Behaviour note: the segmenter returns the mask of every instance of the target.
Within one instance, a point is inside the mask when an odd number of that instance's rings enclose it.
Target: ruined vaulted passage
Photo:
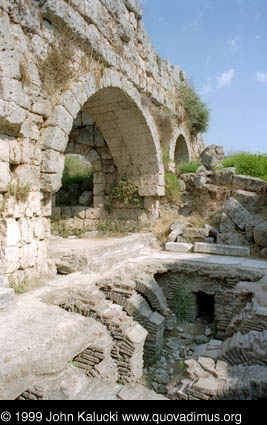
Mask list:
[[[156,151],[152,135],[145,119],[141,112],[131,98],[125,94],[121,89],[111,87],[100,90],[87,101],[83,108],[94,119],[110,149],[115,164],[118,170],[119,175],[128,175],[138,180],[140,176],[149,175],[156,175],[159,171]]]
[[[181,134],[178,138],[176,142],[175,150],[174,155],[174,160],[176,164],[178,164],[184,162],[188,162],[190,161],[188,149],[186,141],[184,136]]]

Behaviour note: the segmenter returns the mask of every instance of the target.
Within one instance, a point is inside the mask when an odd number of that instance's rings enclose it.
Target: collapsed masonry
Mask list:
[[[1,267],[5,286],[21,284],[35,274],[47,273],[47,244],[50,232],[50,220],[53,194],[59,190],[64,164],[64,154],[68,152],[81,153],[91,159],[95,172],[93,195],[93,205],[96,209],[103,204],[108,188],[114,179],[125,174],[133,179],[136,184],[148,210],[157,211],[159,197],[164,195],[164,174],[160,141],[160,121],[167,117],[168,125],[166,144],[173,161],[177,141],[182,142],[181,155],[192,159],[196,158],[203,147],[201,135],[191,136],[186,123],[185,113],[177,101],[176,88],[186,77],[182,70],[159,58],[152,47],[141,20],[142,11],[138,1],[121,0],[117,1],[93,0],[72,1],[58,0],[37,1],[3,0],[0,7],[0,197]],[[90,130],[93,119],[99,132],[92,140]]]

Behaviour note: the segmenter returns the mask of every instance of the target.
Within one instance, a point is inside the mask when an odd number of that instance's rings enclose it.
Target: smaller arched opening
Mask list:
[[[174,162],[177,164],[187,162],[185,163],[190,162],[190,158],[188,149],[187,144],[185,138],[183,134],[180,134],[176,142],[174,154]]]

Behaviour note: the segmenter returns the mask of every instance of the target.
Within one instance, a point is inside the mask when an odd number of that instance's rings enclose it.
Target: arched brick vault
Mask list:
[[[132,177],[138,185],[140,196],[164,196],[164,174],[158,133],[147,107],[142,105],[141,96],[131,83],[117,71],[106,69],[100,81],[96,81],[93,73],[86,74],[78,81],[71,84],[69,90],[62,94],[57,105],[44,125],[42,132],[42,149],[41,188],[42,192],[55,192],[59,189],[64,165],[64,154],[68,141],[68,136],[71,131],[74,120],[80,110],[86,111],[94,119],[109,147],[119,175],[126,175]]]
[[[172,138],[170,142],[169,149],[170,167],[170,171],[174,171],[175,163],[175,161],[178,159],[174,156],[179,155],[179,151],[178,144],[182,142],[183,147],[182,145],[181,153],[184,152],[184,158],[187,157],[187,161],[184,162],[191,162],[193,159],[192,144],[190,141],[190,137],[188,133],[188,132],[183,125],[180,126],[175,128],[173,132]]]

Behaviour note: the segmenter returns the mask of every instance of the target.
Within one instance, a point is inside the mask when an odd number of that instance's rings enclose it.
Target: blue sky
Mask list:
[[[226,153],[240,151],[247,151],[257,153],[267,153],[267,0],[142,0],[143,20],[148,34],[158,54],[163,58],[169,59],[172,64],[180,66],[193,81],[194,87],[211,110],[211,119],[208,132],[204,134],[205,143],[223,145]]]

